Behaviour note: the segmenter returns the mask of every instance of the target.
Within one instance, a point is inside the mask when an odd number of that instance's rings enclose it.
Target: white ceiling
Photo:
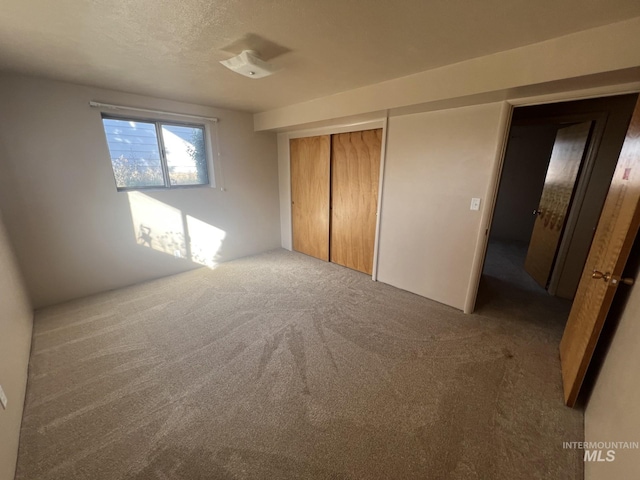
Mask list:
[[[533,43],[640,15],[640,1],[634,0],[215,0],[2,0],[0,8],[0,69],[25,73],[72,82],[196,103],[254,111],[262,111],[309,100],[456,62]],[[222,50],[248,34],[257,35],[289,50],[271,61],[282,71],[267,78],[255,80],[234,74],[217,62],[233,55]]]

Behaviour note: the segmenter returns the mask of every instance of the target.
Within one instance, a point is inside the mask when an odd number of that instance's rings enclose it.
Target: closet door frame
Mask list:
[[[378,194],[373,263],[372,280],[377,281],[379,241],[381,218],[381,208],[383,196],[384,173],[386,152],[387,124],[388,119],[384,117],[377,119],[355,124],[344,124],[282,133],[278,134],[278,152],[281,220],[282,244],[284,249],[292,250],[293,241],[291,195],[291,168],[289,141],[295,138],[337,134],[377,129],[382,128],[382,137]]]

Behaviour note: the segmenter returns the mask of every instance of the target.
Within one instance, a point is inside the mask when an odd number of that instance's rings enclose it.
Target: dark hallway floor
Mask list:
[[[502,311],[506,314],[513,311],[521,312],[523,308],[531,311],[531,315],[526,316],[529,320],[538,322],[542,325],[547,325],[562,332],[570,311],[572,302],[568,300],[552,296],[529,276],[524,269],[524,263],[527,251],[527,244],[515,242],[506,242],[491,240],[488,248],[475,311],[480,312],[491,304],[491,311]]]

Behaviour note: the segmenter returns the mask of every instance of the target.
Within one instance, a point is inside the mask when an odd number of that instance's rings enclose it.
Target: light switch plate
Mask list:
[[[472,198],[470,208],[470,210],[478,211],[480,207],[481,199],[479,198]]]
[[[3,409],[6,409],[7,407],[8,400],[1,386],[0,387],[0,404],[2,405]]]

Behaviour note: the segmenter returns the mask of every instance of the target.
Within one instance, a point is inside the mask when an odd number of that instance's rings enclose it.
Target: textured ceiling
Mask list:
[[[0,69],[20,72],[78,83],[204,104],[253,111],[261,111],[304,101],[488,54],[521,46],[640,15],[640,2],[636,0],[251,0],[23,0],[2,0],[0,11]],[[217,62],[233,55],[222,49],[239,45],[246,35],[269,39],[271,52],[282,53],[271,61],[281,71],[270,77],[254,80],[234,74]]]

